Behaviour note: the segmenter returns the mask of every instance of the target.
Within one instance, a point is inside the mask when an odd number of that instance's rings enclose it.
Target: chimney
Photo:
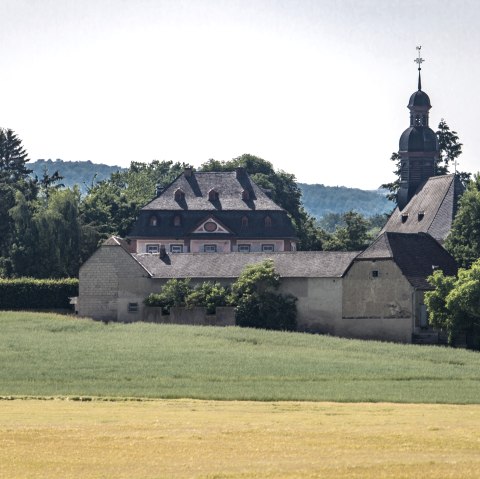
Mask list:
[[[159,197],[163,191],[163,189],[161,185],[159,184],[158,183],[155,187],[155,191],[156,197]]]
[[[191,167],[185,167],[184,170],[184,176],[187,177],[187,178],[192,176],[193,172],[193,168]]]
[[[245,168],[243,167],[236,167],[235,170],[236,174],[236,178],[239,179],[243,178],[245,176],[246,172]]]
[[[164,259],[167,255],[166,248],[165,250],[165,245],[161,244],[163,245],[160,245],[159,255],[160,259]]]

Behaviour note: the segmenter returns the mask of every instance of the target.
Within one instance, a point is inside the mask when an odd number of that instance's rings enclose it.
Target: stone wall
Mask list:
[[[233,307],[218,307],[215,314],[207,314],[207,310],[203,307],[187,308],[171,308],[170,314],[162,314],[161,308],[157,307],[145,307],[143,310],[142,321],[149,322],[169,324],[182,324],[208,326],[235,326],[235,311]]]

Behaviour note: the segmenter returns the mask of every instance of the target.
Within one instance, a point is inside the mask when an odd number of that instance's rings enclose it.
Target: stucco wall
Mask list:
[[[384,340],[404,342],[411,342],[413,327],[413,314],[414,292],[413,288],[403,275],[397,265],[391,260],[355,261],[343,279],[343,312],[342,319],[337,324],[335,334],[340,336],[362,338],[372,338]]]
[[[335,334],[336,322],[342,318],[342,282],[341,278],[283,278],[280,290],[283,293],[288,293],[297,297],[297,319],[299,331],[305,331],[321,333]]]

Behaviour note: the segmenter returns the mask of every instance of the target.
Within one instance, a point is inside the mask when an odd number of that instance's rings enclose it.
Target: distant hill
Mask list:
[[[393,203],[385,198],[385,192],[381,190],[375,190],[371,191],[354,188],[349,188],[341,186],[332,187],[319,184],[307,184],[299,183],[298,185],[302,192],[302,200],[305,208],[309,214],[319,219],[330,213],[343,213],[352,210],[369,217],[379,214],[390,213],[394,207]]]
[[[373,216],[378,214],[389,213],[393,208],[393,204],[386,199],[384,191],[378,190],[370,191],[340,186],[332,187],[319,184],[314,185],[299,183],[303,198],[303,203],[308,213],[319,219],[330,213],[340,214],[352,210],[367,216]],[[40,159],[26,164],[33,171],[32,175],[42,177],[45,167],[50,175],[58,170],[63,179],[62,183],[67,187],[73,187],[76,183],[84,194],[92,182],[98,182],[109,178],[111,174],[124,168],[102,164],[93,163],[89,161],[77,161],[73,162],[60,160],[48,160]]]
[[[92,184],[109,178],[112,173],[124,169],[120,167],[94,163],[90,161],[66,161],[59,159],[54,161],[50,159],[48,160],[41,159],[27,163],[27,167],[33,170],[32,175],[41,178],[46,167],[49,175],[53,174],[57,169],[59,173],[63,178],[62,183],[67,187],[72,187],[76,184],[79,186],[82,192],[86,192],[87,186],[91,186]]]

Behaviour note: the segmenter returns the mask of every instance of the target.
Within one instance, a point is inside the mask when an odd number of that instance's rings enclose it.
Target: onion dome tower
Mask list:
[[[410,126],[401,135],[399,143],[399,152],[401,164],[401,172],[400,185],[397,198],[397,203],[400,211],[406,206],[421,184],[430,177],[435,175],[435,167],[439,152],[438,140],[434,131],[429,126],[429,111],[431,107],[429,96],[421,89],[421,64],[424,60],[420,56],[421,46],[417,46],[418,56],[415,61],[418,65],[418,90],[411,95],[408,106],[410,113]]]

